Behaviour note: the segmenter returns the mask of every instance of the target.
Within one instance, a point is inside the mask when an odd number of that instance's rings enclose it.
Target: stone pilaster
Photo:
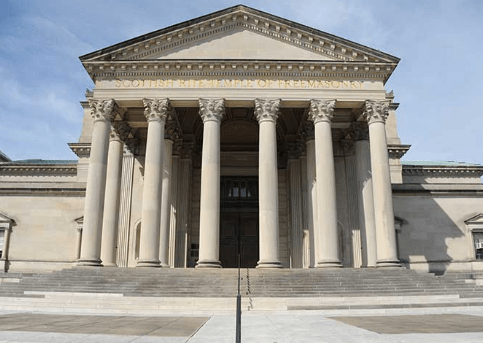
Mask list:
[[[203,121],[203,142],[202,155],[201,178],[200,215],[199,259],[196,268],[217,268],[222,267],[219,260],[220,212],[220,124],[225,111],[223,99],[199,99],[200,115]]]
[[[315,160],[316,164],[318,228],[318,239],[319,259],[317,263],[317,268],[336,267],[342,267],[339,256],[339,245],[336,202],[336,195],[335,172],[333,150],[331,127],[331,122],[336,101],[334,100],[311,100],[309,116],[314,123],[315,133]]]
[[[131,214],[132,194],[134,163],[134,147],[135,149],[134,139],[128,139],[125,143],[125,147],[122,164],[122,175],[120,195],[120,210],[119,217],[118,234],[117,263],[118,267],[128,267],[129,237]]]
[[[142,203],[140,249],[139,254],[138,267],[159,267],[160,263],[159,258],[160,225],[161,215],[162,173],[163,164],[164,136],[164,128],[166,118],[170,109],[168,99],[143,99],[145,109],[144,113],[148,122],[148,133],[146,147],[144,174],[143,198]]]
[[[307,224],[310,236],[310,245],[311,249],[310,258],[310,267],[315,267],[319,259],[318,238],[318,232],[319,234],[317,217],[318,213],[317,206],[317,194],[316,177],[315,154],[315,141],[312,135],[310,140],[309,138],[306,143],[307,155],[307,174],[306,178],[307,182],[307,210],[308,208]]]
[[[292,268],[304,268],[304,225],[302,207],[302,197],[303,199],[301,180],[301,165],[299,159],[290,159],[288,162],[288,170],[290,193],[290,207],[291,229],[291,244]]]
[[[100,254],[101,244],[101,238],[106,178],[107,161],[109,134],[112,120],[119,111],[114,99],[104,100],[97,100],[89,99],[89,103],[93,120],[93,125],[91,149],[86,189],[86,193],[84,211],[84,228],[82,238],[81,255],[78,264],[80,266],[101,266]]]
[[[388,115],[389,101],[375,101],[367,100],[365,106],[363,114],[369,125],[370,151],[373,186],[374,208],[376,233],[377,251],[377,267],[395,267],[400,266],[397,255],[396,238],[393,207],[391,182],[389,162],[386,137],[385,122]]]
[[[161,210],[160,244],[159,255],[161,267],[169,267],[169,242],[170,228],[171,206],[171,190],[172,168],[172,160],[173,140],[169,139],[164,139],[163,169],[162,191]]]
[[[180,157],[177,155],[172,155],[172,162],[171,195],[171,203],[172,205],[170,209],[169,234],[169,247],[168,249],[169,253],[168,262],[169,266],[174,267],[176,266],[176,255],[177,231],[177,227],[179,220],[179,211],[180,207],[179,202],[179,183],[181,179],[180,176]],[[183,182],[187,182],[184,179]]]
[[[279,228],[278,205],[278,179],[277,156],[276,122],[279,114],[280,100],[255,99],[255,112],[259,125],[259,199],[260,259],[256,268],[281,268],[282,266],[279,260]]]
[[[188,235],[190,224],[191,202],[192,180],[192,170],[193,172],[192,161],[190,158],[184,158],[180,157],[179,168],[179,183],[178,181],[179,206],[177,210],[177,220],[175,244],[176,248],[175,267],[180,267],[184,268],[188,267]]]
[[[371,170],[371,163],[369,139],[369,131],[366,123],[357,122],[352,124],[350,134],[354,141],[356,163],[358,210],[359,222],[361,230],[362,254],[362,262],[363,266],[370,267],[376,266],[377,254],[375,219],[374,218],[374,207],[373,186]]]
[[[116,252],[118,233],[120,194],[122,169],[122,162],[124,142],[128,137],[130,130],[129,125],[125,122],[113,122],[110,134],[107,169],[105,202],[103,220],[101,246],[101,259],[104,266],[116,266]]]

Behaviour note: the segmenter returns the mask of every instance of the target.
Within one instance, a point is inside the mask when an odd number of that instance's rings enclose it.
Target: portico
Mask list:
[[[256,255],[256,268],[290,268],[389,267],[399,266],[396,245],[387,131],[386,125],[393,99],[384,88],[384,83],[397,65],[398,58],[343,40],[336,41],[329,35],[268,17],[260,19],[261,13],[241,6],[219,16],[200,18],[173,31],[164,30],[80,57],[96,86],[89,98],[90,108],[86,108],[86,116],[92,116],[90,158],[88,162],[87,192],[79,266],[110,266],[219,268],[223,266],[219,251],[226,251],[231,237],[237,237],[238,251],[246,244],[259,251],[244,258],[252,264]],[[239,200],[229,212],[219,204],[228,196],[219,189],[227,175],[236,181],[249,177],[259,186],[251,202]],[[247,242],[240,220],[257,224],[250,229],[258,239],[257,245]],[[236,222],[236,229],[232,235],[222,226]],[[131,187],[122,186],[124,175],[131,175]],[[236,207],[238,212],[252,215],[226,215]],[[274,60],[273,51],[278,51],[283,59]],[[121,151],[129,138],[132,148]],[[131,219],[120,225],[119,217]]]
[[[300,202],[311,207],[301,209],[313,213],[312,220],[313,243],[308,245],[315,259],[313,265],[319,268],[342,266],[340,250],[340,234],[337,222],[338,218],[332,123],[337,104],[336,100],[312,99],[307,102],[305,127],[314,134],[306,137],[306,154],[299,152],[305,164],[302,169],[309,171],[315,166],[315,194],[303,193],[308,198]],[[372,174],[372,192],[359,185],[356,192],[363,203],[362,209],[374,208],[374,212],[360,210],[360,220],[365,220],[366,230],[362,234],[367,246],[362,248],[367,256],[367,266],[398,266],[394,229],[382,223],[391,223],[390,165],[385,144],[385,120],[388,114],[388,101],[365,101],[361,109],[360,121],[349,123],[365,133],[365,137],[377,142],[369,147],[356,148],[358,179],[367,179]],[[176,110],[167,98],[155,99],[143,99],[145,116],[148,126],[146,139],[144,169],[144,184],[142,196],[141,226],[137,267],[169,267],[168,254],[170,243],[169,227],[173,218],[169,208],[169,195],[163,196],[168,190],[162,188],[163,181],[169,187],[172,182],[169,167],[173,164],[172,141],[166,138],[165,123],[168,116],[173,120]],[[103,220],[89,226],[85,219],[81,255],[78,265],[114,265],[116,228],[113,222],[120,210],[119,189],[122,176],[120,170],[120,137],[127,138],[131,128],[126,120],[114,121],[114,108],[120,108],[114,99],[91,101],[96,120],[111,128],[111,134],[106,130],[96,134],[99,138],[93,141],[91,151],[105,150],[99,160],[91,159],[89,166],[91,197],[106,199],[97,208],[104,207]],[[251,153],[258,155],[258,168],[254,173],[258,178],[258,241],[259,268],[282,268],[279,256],[279,205],[278,162],[277,121],[283,99],[257,99],[254,102],[253,114],[258,119],[258,152]],[[201,117],[203,121],[203,133],[200,171],[201,175],[199,214],[199,257],[197,268],[220,267],[220,217],[223,213],[220,209],[220,187],[221,163],[220,126],[225,110],[225,99],[199,99]],[[108,173],[97,170],[95,165],[106,165]],[[303,247],[298,247],[302,254],[311,254]],[[97,184],[106,184],[106,175],[108,181],[103,195],[103,187]],[[310,224],[305,217],[299,225]],[[240,174],[246,173],[250,168],[238,170]],[[290,189],[296,191],[297,185],[289,185]],[[128,114],[129,109],[117,110]],[[104,147],[111,135],[111,143]],[[226,169],[225,173],[233,174],[232,170]],[[359,146],[358,140],[350,143]],[[316,142],[311,149],[312,138]],[[164,147],[168,141],[169,149]]]

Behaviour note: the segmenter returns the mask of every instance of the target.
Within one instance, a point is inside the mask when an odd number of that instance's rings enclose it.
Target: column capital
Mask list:
[[[127,122],[123,121],[113,121],[112,124],[110,132],[110,141],[115,140],[121,141],[122,142],[126,142],[127,138],[128,138],[131,131],[131,129]]]
[[[108,99],[100,100],[88,99],[89,104],[92,110],[91,115],[94,121],[105,121],[112,122],[116,115],[117,114],[122,114],[120,109],[117,105],[114,99]]]
[[[205,99],[200,98],[199,101],[200,110],[199,113],[204,123],[208,121],[212,121],[221,122],[222,116],[225,114],[224,99],[217,99],[213,98]]]
[[[389,105],[389,101],[382,101],[366,100],[365,102],[363,116],[369,125],[373,123],[380,122],[385,123],[388,115]]]
[[[154,99],[149,99],[143,98],[143,102],[145,109],[144,114],[148,122],[153,121],[165,121],[167,117],[168,113],[170,109],[169,100],[168,98]]]
[[[309,118],[316,124],[319,122],[331,122],[333,117],[334,108],[337,100],[332,100],[312,99],[310,102]]]
[[[256,98],[255,101],[255,111],[256,117],[259,123],[266,121],[276,122],[277,119],[280,112],[280,105],[281,99],[260,99]]]
[[[369,140],[369,134],[368,127],[366,122],[356,122],[352,123],[348,133],[351,139],[355,140],[353,141]]]

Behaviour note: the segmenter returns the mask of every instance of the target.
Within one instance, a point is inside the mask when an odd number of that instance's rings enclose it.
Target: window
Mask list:
[[[483,213],[480,213],[466,220],[465,223],[467,226],[467,234],[470,245],[470,249],[469,254],[471,259],[476,259],[476,261],[483,261]]]
[[[475,254],[476,260],[483,260],[483,232],[474,232],[473,235],[474,240]]]
[[[0,258],[2,257],[4,249],[5,241],[5,231],[4,229],[0,229]]]
[[[190,252],[190,256],[195,260],[198,260],[199,256],[199,244],[192,243],[191,246]]]
[[[4,214],[0,213],[0,271],[7,271],[7,265],[6,261],[8,260],[9,240],[11,229],[12,231],[12,226],[16,225],[15,221]]]

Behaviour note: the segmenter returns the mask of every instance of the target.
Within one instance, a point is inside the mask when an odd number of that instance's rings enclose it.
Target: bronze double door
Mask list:
[[[238,268],[238,259],[240,256],[240,266],[243,268],[252,268],[256,267],[259,257],[259,225],[258,212],[244,212],[233,210],[228,212],[226,211],[222,212],[220,224],[221,228],[220,237],[220,260],[223,268]]]

